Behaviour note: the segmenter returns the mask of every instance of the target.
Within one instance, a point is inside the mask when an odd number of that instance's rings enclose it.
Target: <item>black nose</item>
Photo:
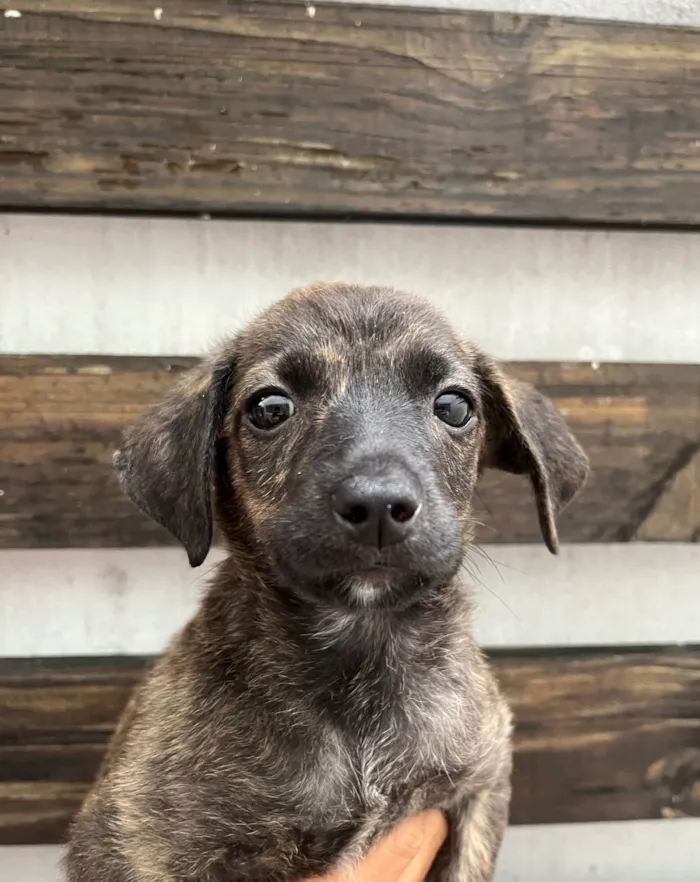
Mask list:
[[[402,472],[396,474],[386,473],[378,476],[359,474],[346,478],[336,488],[332,498],[334,514],[338,522],[357,542],[379,548],[402,542],[409,536],[413,529],[421,508],[419,487],[415,478]]]

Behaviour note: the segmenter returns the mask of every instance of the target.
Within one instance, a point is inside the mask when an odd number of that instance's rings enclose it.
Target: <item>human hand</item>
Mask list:
[[[423,882],[448,832],[447,822],[443,813],[436,810],[428,810],[403,821],[373,846],[363,861],[353,869],[334,871],[322,877],[314,877],[306,882]]]

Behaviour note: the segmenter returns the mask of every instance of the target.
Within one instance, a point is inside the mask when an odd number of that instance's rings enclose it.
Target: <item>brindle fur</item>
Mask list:
[[[114,461],[124,490],[141,508],[181,540],[194,566],[206,559],[215,522],[228,549],[193,619],[182,630],[136,692],[120,724],[99,777],[72,827],[66,862],[68,882],[288,882],[354,862],[400,818],[426,807],[442,807],[450,820],[450,835],[430,874],[431,882],[484,882],[491,879],[508,812],[511,767],[510,714],[474,638],[469,597],[456,574],[472,546],[471,498],[481,469],[490,466],[530,475],[545,540],[556,551],[555,513],[581,488],[587,473],[587,459],[550,402],[530,387],[506,378],[492,361],[461,339],[427,303],[383,288],[319,285],[291,293],[182,380],[128,432]],[[420,531],[404,543],[379,552],[354,545],[333,527],[327,498],[333,484],[361,457],[398,459],[421,478],[425,511]],[[248,423],[244,406],[253,392],[271,386],[290,391],[298,411],[280,430],[263,436]],[[432,400],[445,386],[456,384],[470,392],[476,413],[468,432],[453,434],[432,413]],[[362,572],[378,560],[394,567],[391,585],[380,592],[363,592]]]

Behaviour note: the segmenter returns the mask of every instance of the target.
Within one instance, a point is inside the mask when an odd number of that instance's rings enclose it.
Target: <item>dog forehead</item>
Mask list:
[[[456,339],[453,329],[437,309],[426,300],[390,288],[339,284],[318,284],[295,290],[266,310],[243,331],[240,341],[246,363],[255,363],[292,351],[314,351],[332,362],[348,349],[393,350],[409,349],[417,345],[454,346]]]

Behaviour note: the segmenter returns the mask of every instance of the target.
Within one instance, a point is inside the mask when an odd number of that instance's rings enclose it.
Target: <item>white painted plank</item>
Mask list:
[[[478,605],[477,625],[480,642],[489,647],[528,646],[574,646],[700,643],[700,545],[566,545],[557,559],[538,546],[492,546],[485,549],[492,562],[479,555],[470,568],[481,584],[473,589]],[[162,650],[172,635],[191,615],[219,552],[199,570],[190,570],[183,551],[174,548],[148,549],[0,551],[0,656],[100,655],[154,653]]]
[[[477,596],[479,611],[477,622],[480,641],[488,647],[644,645],[700,643],[700,544],[620,544],[606,545],[564,545],[556,558],[541,545],[492,546],[485,548],[483,557],[476,557],[470,570],[481,583]]]
[[[170,638],[194,612],[199,594],[206,583],[206,574],[212,569],[214,557],[199,569],[190,569],[185,556],[174,548],[150,549],[6,550],[0,551],[0,657],[80,655],[145,654],[162,652]]]
[[[534,827],[524,826],[510,828],[507,832],[496,875],[496,882],[700,882],[700,820],[618,822],[542,826]]]
[[[598,19],[665,25],[679,25],[691,27],[700,27],[700,4],[695,0],[342,0],[347,4],[429,8],[455,10],[476,10]],[[318,0],[318,5],[328,2],[337,2],[337,0]]]
[[[37,353],[182,355],[197,354],[293,287],[320,279],[390,284],[429,296],[450,315],[462,332],[494,355],[513,360],[700,362],[700,240],[695,234],[558,230],[461,226],[221,221],[167,219],[0,215],[0,353]]]
[[[675,820],[513,827],[507,831],[500,857],[495,882],[698,882],[700,878],[700,820]],[[61,878],[58,868],[61,850],[58,846],[29,846],[25,847],[0,847],[0,865],[3,869],[2,882],[58,882]]]

